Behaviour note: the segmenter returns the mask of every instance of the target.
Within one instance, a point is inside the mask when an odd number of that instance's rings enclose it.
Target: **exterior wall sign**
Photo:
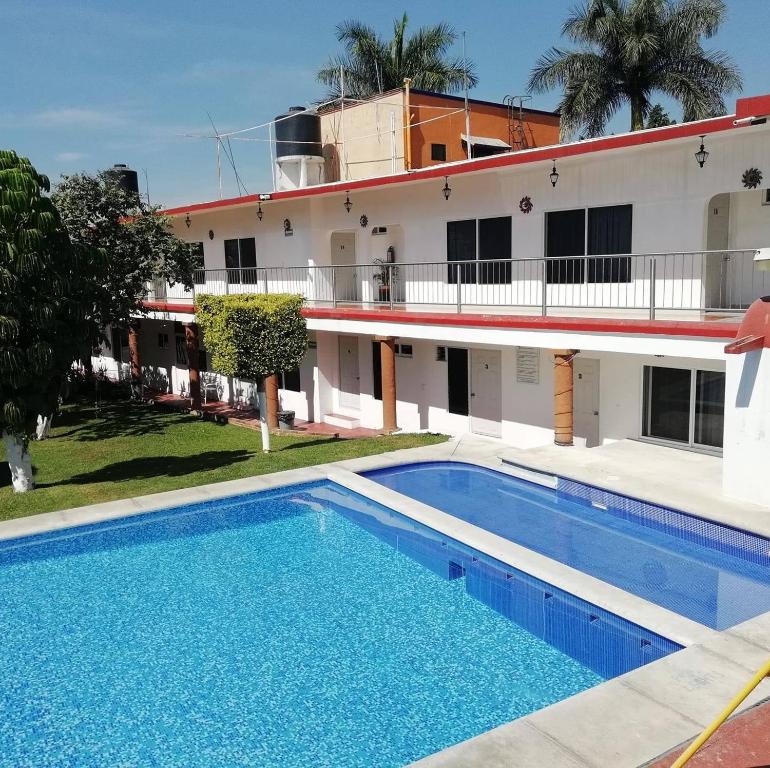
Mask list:
[[[516,379],[517,383],[539,384],[539,349],[535,347],[516,347]]]

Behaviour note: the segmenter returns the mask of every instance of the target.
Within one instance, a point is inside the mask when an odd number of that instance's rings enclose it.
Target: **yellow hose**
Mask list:
[[[770,660],[768,660],[759,670],[750,681],[731,701],[728,705],[710,725],[699,735],[673,764],[670,768],[682,768],[705,743],[764,678],[770,676]]]

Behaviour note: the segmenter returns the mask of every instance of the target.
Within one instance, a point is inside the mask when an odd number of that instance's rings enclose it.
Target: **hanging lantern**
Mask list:
[[[258,203],[258,211],[257,209],[256,215],[259,221],[262,221],[263,217],[263,212],[261,207],[261,203],[262,202]]]
[[[187,228],[189,229],[191,225],[191,218],[189,212],[186,216],[185,221],[184,219]]]
[[[448,182],[448,176],[445,176],[445,182],[442,192],[444,197],[447,202],[451,194],[452,190]]]
[[[349,197],[349,192],[347,192],[346,195],[346,199],[344,203],[344,207],[349,214],[353,205]]]
[[[559,178],[559,174],[556,168],[556,162],[554,158],[553,162],[552,172],[548,175],[551,183],[554,189],[557,184]]]
[[[701,141],[699,149],[695,154],[696,161],[698,162],[699,167],[703,168],[708,158],[710,153],[705,149],[704,143],[705,135],[700,136]]]

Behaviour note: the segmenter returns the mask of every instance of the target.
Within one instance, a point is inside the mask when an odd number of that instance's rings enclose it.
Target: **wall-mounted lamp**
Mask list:
[[[696,161],[698,162],[699,167],[703,168],[708,158],[710,153],[705,149],[704,143],[705,135],[700,136],[701,141],[699,149],[695,154]]]
[[[556,162],[554,158],[553,162],[552,172],[548,175],[551,183],[554,189],[557,184],[559,178],[559,174],[556,168]]]
[[[214,239],[214,231],[210,229],[208,233],[209,239],[212,240]]]
[[[285,218],[283,224],[284,231],[284,235],[288,237],[293,235],[293,228],[289,218]]]
[[[347,192],[346,195],[346,199],[343,205],[348,213],[350,213],[350,211],[353,205],[349,197],[349,192]]]
[[[362,214],[359,220],[361,227],[366,228],[368,225],[368,218],[366,214]]]
[[[447,202],[451,195],[452,190],[448,182],[448,176],[445,176],[445,183],[442,189],[443,196]]]
[[[189,229],[191,225],[191,218],[189,212],[186,216],[185,221],[184,219],[187,228]]]
[[[261,207],[261,203],[262,202],[258,203],[258,209],[256,213],[256,215],[259,221],[262,221],[264,215]]]

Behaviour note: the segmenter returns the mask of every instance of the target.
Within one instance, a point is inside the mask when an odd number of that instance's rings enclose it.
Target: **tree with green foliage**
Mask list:
[[[48,178],[37,172],[28,159],[4,149],[0,153],[0,427],[14,491],[21,492],[33,489],[34,482],[28,444],[40,416],[47,417],[56,409],[61,381],[77,354],[79,339],[90,326],[90,307],[79,302],[81,287],[100,268],[101,254],[97,250],[72,247],[57,210],[48,194],[50,187]]]
[[[126,330],[133,317],[144,312],[142,300],[146,298],[151,281],[159,279],[192,287],[193,271],[203,266],[199,255],[190,249],[190,245],[175,236],[166,217],[160,215],[157,207],[147,205],[138,194],[121,187],[114,172],[107,170],[94,175],[84,174],[64,176],[53,194],[53,199],[74,246],[101,248],[107,255],[107,259],[91,285],[83,286],[93,304],[91,333],[83,341],[82,360],[90,361],[90,350],[104,339],[104,329],[112,325]]]
[[[582,130],[588,137],[601,135],[614,114],[625,104],[631,105],[631,131],[642,129],[652,108],[651,98],[655,92],[668,95],[682,106],[685,122],[725,114],[724,94],[742,89],[742,80],[738,68],[725,52],[703,50],[702,41],[715,35],[727,15],[724,0],[588,0],[584,5],[574,8],[563,25],[561,34],[582,47],[579,51],[553,47],[539,59],[531,73],[528,88],[535,93],[561,87],[565,91],[560,103],[563,135],[570,136]]]
[[[337,26],[337,40],[344,45],[345,52],[329,59],[328,65],[317,73],[317,80],[327,86],[330,99],[339,97],[341,92],[340,70],[344,71],[344,91],[346,97],[365,99],[388,90],[401,88],[405,78],[411,78],[413,88],[442,92],[455,92],[465,87],[466,79],[468,87],[476,86],[478,80],[471,60],[459,58],[449,59],[447,53],[457,39],[457,34],[451,26],[445,23],[419,28],[415,34],[407,37],[408,18],[405,12],[401,19],[395,19],[392,40],[382,39],[373,28],[355,20],[344,21]]]
[[[669,114],[665,111],[661,104],[655,104],[650,110],[646,120],[645,129],[653,128],[664,127],[676,124],[676,121],[670,118]]]
[[[265,378],[275,373],[298,368],[307,348],[307,328],[302,312],[303,299],[300,295],[286,294],[265,295],[245,294],[218,296],[204,294],[196,297],[197,310],[196,319],[202,332],[205,346],[211,356],[211,367],[220,374],[256,382],[257,387],[263,447],[264,452],[270,450],[270,438],[266,417]]]

